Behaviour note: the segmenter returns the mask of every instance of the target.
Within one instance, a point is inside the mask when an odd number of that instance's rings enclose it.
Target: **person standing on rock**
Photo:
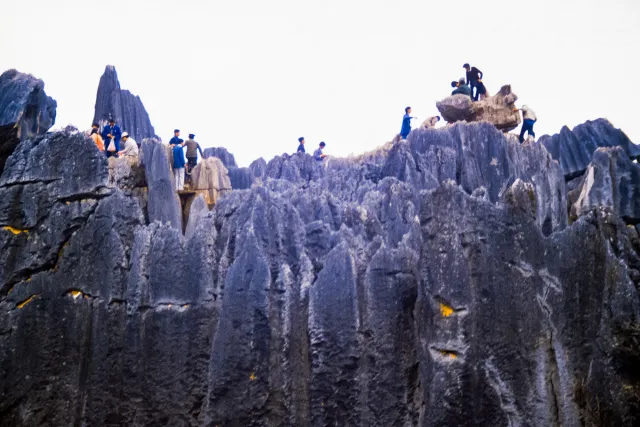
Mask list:
[[[109,124],[105,126],[102,133],[102,137],[105,143],[105,148],[107,157],[118,157],[118,153],[120,150],[120,141],[122,133],[120,127],[116,125],[115,121],[112,117],[109,121]]]
[[[187,172],[189,175],[193,169],[197,164],[198,151],[201,157],[204,157],[203,153],[199,144],[194,139],[196,134],[189,134],[189,139],[185,143],[187,150],[186,154],[188,167]]]
[[[179,139],[180,134],[180,130],[178,129],[174,129],[174,135],[169,142],[169,145],[172,147],[183,143],[184,142],[180,137]]]
[[[298,137],[299,145],[297,151],[297,153],[305,153],[305,146],[304,148],[305,141],[304,137],[300,137],[299,139]]]
[[[411,121],[412,119],[416,119],[416,117],[412,117],[410,116],[411,112],[411,107],[406,107],[405,110],[405,114],[403,117],[402,125],[401,130],[401,137],[406,140],[407,137],[411,131]]]
[[[105,149],[103,140],[99,133],[97,128],[92,128],[90,136],[98,148],[102,153]]]
[[[181,142],[177,144],[172,144],[173,158],[173,167],[176,189],[176,191],[180,191],[184,190],[185,166],[185,160],[183,147],[185,143]]]
[[[135,140],[128,135],[127,131],[122,134],[122,140],[125,144],[125,149],[117,153],[120,155],[127,156],[138,156],[139,151],[138,146]]]
[[[452,92],[452,96],[460,94],[468,96],[472,98],[472,92],[470,88],[465,84],[465,80],[464,78],[460,78],[458,82],[451,82],[451,86],[455,89]]]
[[[533,130],[533,127],[537,120],[537,117],[534,111],[526,105],[523,105],[521,109],[515,109],[514,112],[522,111],[523,121],[521,131],[519,138],[520,143],[524,143],[524,135],[526,131],[527,133],[535,139],[535,134]]]
[[[316,161],[322,162],[322,161],[328,156],[323,153],[323,149],[324,149],[326,145],[325,142],[320,142],[318,149],[315,150],[313,156]]]
[[[480,70],[475,67],[471,67],[468,63],[464,63],[463,67],[466,71],[466,82],[470,87],[472,94],[472,99],[477,102],[479,94],[477,89],[478,85],[478,81],[482,80],[483,74]],[[475,95],[474,92],[474,88],[476,88]]]

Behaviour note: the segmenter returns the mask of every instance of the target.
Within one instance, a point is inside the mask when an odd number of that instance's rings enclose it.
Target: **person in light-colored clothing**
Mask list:
[[[125,142],[125,149],[121,151],[117,154],[127,156],[138,156],[139,149],[137,144],[135,140],[129,136],[128,132],[123,132],[121,138],[121,140]]]
[[[524,143],[524,135],[526,131],[527,133],[535,139],[535,135],[533,127],[537,120],[537,117],[534,111],[526,105],[523,105],[523,107],[514,111],[522,111],[523,121],[521,132],[519,138],[520,143]]]
[[[92,128],[90,137],[94,142],[98,148],[103,153],[105,149],[103,140],[99,133],[97,128]]]
[[[441,120],[440,116],[433,116],[428,118],[422,123],[422,127],[426,129],[433,128],[435,128],[436,124]]]

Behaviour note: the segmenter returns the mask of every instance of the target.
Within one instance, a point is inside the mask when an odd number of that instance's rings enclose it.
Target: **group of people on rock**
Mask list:
[[[318,148],[314,151],[313,156],[314,159],[319,162],[322,162],[327,156],[323,151],[327,144],[323,141],[319,143]],[[305,138],[303,137],[298,138],[299,145],[296,153],[306,153],[305,146]]]
[[[462,66],[466,71],[466,80],[463,76],[457,81],[452,81],[451,85],[454,89],[450,95],[465,95],[470,97],[472,101],[478,101],[488,97],[487,90],[482,81],[483,73],[477,67],[473,67],[466,63]],[[514,112],[521,111],[523,118],[522,128],[519,137],[519,141],[523,144],[525,132],[535,138],[533,127],[537,120],[535,112],[525,104],[523,107],[514,109]],[[417,117],[411,117],[411,107],[406,107],[402,122],[401,130],[400,134],[402,139],[406,139],[411,131],[411,121]],[[436,123],[440,120],[439,116],[429,117],[422,125],[426,128],[434,127]]]
[[[100,133],[98,124],[93,122],[90,136],[100,151],[104,151],[108,159],[110,157],[129,156],[138,156],[139,150],[137,142],[129,136],[128,132],[122,132],[120,128],[116,123],[114,119],[110,118],[108,124],[103,128],[102,133]],[[124,142],[124,149],[121,150],[121,142]]]
[[[174,135],[169,142],[169,145],[172,151],[173,157],[173,162],[172,166],[175,180],[176,191],[184,191],[185,175],[190,176],[193,169],[197,164],[198,154],[199,151],[201,157],[205,157],[198,142],[195,141],[195,134],[192,133],[188,135],[188,140],[186,141],[180,138],[180,129],[174,129]],[[183,147],[187,147],[186,154],[186,161]]]

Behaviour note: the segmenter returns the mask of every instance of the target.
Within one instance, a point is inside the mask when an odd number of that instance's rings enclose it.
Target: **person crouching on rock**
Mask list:
[[[120,150],[120,141],[122,133],[120,127],[116,124],[113,118],[109,119],[109,124],[105,126],[102,133],[102,137],[105,142],[106,146],[106,154],[108,158],[113,156],[118,157],[118,153]]]
[[[118,152],[119,155],[128,156],[138,156],[138,146],[135,140],[128,135],[127,131],[122,134],[122,140],[125,144],[124,150]]]
[[[180,143],[172,145],[173,159],[173,167],[175,183],[176,187],[176,191],[180,191],[184,190],[185,166],[185,160],[183,147],[185,143],[181,142]]]
[[[105,150],[104,143],[103,139],[102,138],[98,132],[98,129],[96,124],[94,124],[92,128],[90,136],[100,151],[102,152]]]
[[[326,146],[325,142],[320,142],[318,149],[315,150],[313,156],[316,161],[321,162],[328,156],[323,153],[323,150]]]
[[[454,89],[451,94],[454,95],[460,94],[465,95],[471,97],[471,89],[465,84],[465,80],[464,78],[460,78],[458,82],[452,82],[451,85]]]
[[[200,146],[194,139],[196,134],[189,134],[189,139],[185,143],[187,150],[186,155],[188,164],[187,173],[190,174],[193,169],[197,164],[198,152],[199,152],[202,159],[204,156]]]
[[[422,123],[422,127],[425,129],[435,128],[436,124],[440,121],[441,117],[439,116],[433,116],[428,118]]]
[[[402,125],[401,130],[401,137],[406,140],[407,137],[411,131],[411,121],[412,119],[416,119],[416,117],[412,117],[410,116],[411,112],[411,107],[406,107],[405,110],[405,114],[403,117]]]
[[[514,109],[514,112],[522,111],[523,121],[521,131],[519,138],[520,143],[524,143],[524,135],[526,131],[527,133],[535,139],[535,134],[533,130],[533,127],[537,120],[537,117],[534,111],[526,105],[523,105],[521,109]]]

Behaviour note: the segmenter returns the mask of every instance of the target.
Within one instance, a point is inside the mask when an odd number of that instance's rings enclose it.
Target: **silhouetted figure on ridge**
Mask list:
[[[304,137],[300,137],[299,139],[298,137],[299,145],[297,149],[297,153],[305,153],[305,146],[304,148],[305,141]]]
[[[325,142],[320,142],[318,149],[315,150],[313,156],[315,160],[320,162],[324,160],[323,159],[327,157],[327,155],[323,153],[323,150],[326,145]]]
[[[410,116],[411,112],[411,107],[406,107],[405,110],[405,114],[403,117],[402,125],[400,134],[401,134],[402,139],[406,139],[409,134],[411,131],[411,121],[412,119],[416,119],[416,117],[412,117]]]
[[[478,82],[481,82],[482,76],[483,78],[483,73],[479,69],[475,67],[471,67],[468,63],[464,63],[463,67],[466,71],[466,82],[470,87],[472,95],[471,95],[473,100],[476,101],[478,100],[479,93],[477,89],[478,87]],[[476,88],[475,95],[474,92],[474,88]],[[486,94],[486,88],[485,91]]]

